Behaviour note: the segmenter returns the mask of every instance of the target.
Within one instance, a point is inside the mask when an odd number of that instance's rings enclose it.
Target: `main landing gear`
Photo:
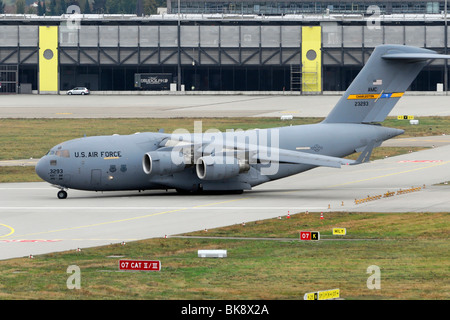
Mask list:
[[[66,199],[67,197],[67,193],[64,189],[60,189],[62,190],[58,191],[57,195],[58,199]]]

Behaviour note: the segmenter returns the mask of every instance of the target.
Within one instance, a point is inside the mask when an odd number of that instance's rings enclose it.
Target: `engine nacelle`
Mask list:
[[[249,165],[244,163],[240,162],[240,160],[234,157],[226,157],[206,156],[198,159],[196,166],[196,170],[198,178],[205,180],[218,180],[230,178],[236,176],[240,173],[249,170]]]
[[[145,154],[142,161],[143,165],[143,169],[146,174],[159,175],[163,175],[172,174],[176,172],[182,171],[185,167],[184,162],[178,164],[173,162],[171,155],[171,152],[167,151],[153,151]]]

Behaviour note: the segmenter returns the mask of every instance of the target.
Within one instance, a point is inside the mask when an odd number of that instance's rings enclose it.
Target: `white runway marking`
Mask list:
[[[57,210],[72,209],[95,210],[126,210],[124,209],[133,210],[167,210],[180,209],[189,210],[193,209],[206,210],[246,210],[250,209],[261,210],[311,210],[316,209],[318,210],[327,208],[325,207],[250,207],[252,206],[244,207],[216,207],[212,206],[206,207],[167,207],[72,207],[66,206],[68,207],[0,207],[0,210],[24,210],[28,209],[37,210]]]

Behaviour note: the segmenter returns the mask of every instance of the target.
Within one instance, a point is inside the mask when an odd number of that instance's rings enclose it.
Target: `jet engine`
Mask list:
[[[145,154],[143,158],[142,165],[143,163],[143,169],[146,174],[159,175],[173,174],[173,173],[181,171],[185,168],[185,163],[181,161],[178,163],[174,163],[171,154],[171,152],[167,151],[153,151]]]
[[[196,165],[196,172],[199,179],[206,180],[218,180],[230,178],[236,176],[240,173],[248,171],[250,167],[246,162],[241,160],[234,157],[220,156],[205,156],[199,158]]]

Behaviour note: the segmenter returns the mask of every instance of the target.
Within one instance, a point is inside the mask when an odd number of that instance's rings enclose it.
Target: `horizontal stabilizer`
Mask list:
[[[450,55],[445,55],[433,53],[389,53],[384,55],[383,54],[382,58],[388,60],[406,60],[415,61],[433,59],[450,59]]]

